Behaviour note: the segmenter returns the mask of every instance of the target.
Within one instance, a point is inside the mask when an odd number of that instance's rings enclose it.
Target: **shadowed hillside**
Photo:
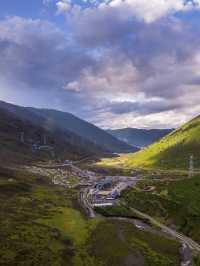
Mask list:
[[[27,120],[28,121],[35,125],[44,127],[47,130],[53,132],[56,130],[62,131],[65,134],[74,134],[80,137],[84,143],[84,141],[89,144],[88,147],[95,146],[107,152],[118,152],[116,153],[125,152],[133,152],[138,150],[138,149],[127,144],[115,138],[105,131],[85,121],[80,119],[69,113],[53,110],[41,109],[21,107],[3,102],[0,101],[0,107],[10,112],[15,114],[18,118]],[[77,142],[74,143],[78,144]]]
[[[22,162],[23,163],[31,162],[35,160],[44,160],[54,158],[67,158],[76,159],[82,156],[86,156],[90,155],[99,154],[103,152],[100,147],[94,145],[88,141],[84,141],[78,136],[74,134],[65,132],[65,134],[57,129],[52,130],[42,127],[24,119],[19,119],[15,114],[0,108],[0,157],[1,161],[5,164]]]

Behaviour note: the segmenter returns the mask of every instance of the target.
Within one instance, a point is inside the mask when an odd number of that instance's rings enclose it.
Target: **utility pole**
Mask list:
[[[43,139],[44,143],[43,143],[46,147],[47,143],[47,139],[45,134]]]
[[[55,151],[53,150],[52,149],[51,154],[52,158],[55,158]]]
[[[24,142],[24,132],[21,132],[20,135],[20,140],[23,144]]]
[[[193,177],[194,173],[194,162],[193,164],[194,156],[192,155],[190,156],[189,165],[189,176],[190,178]]]

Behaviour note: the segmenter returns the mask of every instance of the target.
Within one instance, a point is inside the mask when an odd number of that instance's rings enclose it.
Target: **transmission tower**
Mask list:
[[[20,135],[20,140],[23,144],[24,142],[24,132],[21,132]]]
[[[193,177],[194,171],[194,162],[193,164],[194,156],[192,155],[190,156],[189,165],[189,177]]]
[[[46,147],[47,143],[47,139],[46,135],[44,135],[43,140],[43,145],[45,145]]]

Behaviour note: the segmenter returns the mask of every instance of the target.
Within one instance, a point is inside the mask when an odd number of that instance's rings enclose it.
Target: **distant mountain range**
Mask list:
[[[132,128],[123,128],[125,129],[107,130],[108,134],[109,133],[120,140],[129,144],[130,145],[141,148],[145,147],[151,144],[160,139],[171,132],[174,129],[149,129],[151,130]]]
[[[107,153],[132,152],[136,151],[137,149],[119,140],[103,130],[87,122],[78,118],[71,114],[54,110],[40,109],[27,107],[23,107],[0,101],[0,140],[1,150],[2,152],[2,147],[13,152],[13,148],[24,156],[29,154],[31,148],[26,147],[34,144],[42,145],[47,144],[53,146],[58,155],[66,155],[73,157]],[[20,142],[20,134],[24,134],[25,141],[23,145]],[[46,141],[43,140],[45,135]],[[32,152],[30,156],[32,159]]]

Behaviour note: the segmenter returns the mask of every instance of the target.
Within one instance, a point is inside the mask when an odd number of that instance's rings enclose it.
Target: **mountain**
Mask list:
[[[106,131],[120,140],[125,142],[129,144],[130,145],[135,146],[141,148],[145,147],[160,139],[171,132],[173,130],[171,129],[149,129],[151,130],[132,128],[123,128],[125,129],[108,130]]]
[[[22,162],[31,162],[35,160],[41,160],[51,158],[63,158],[78,159],[84,156],[88,156],[92,155],[101,154],[104,152],[101,148],[86,140],[83,141],[83,139],[70,132],[66,132],[64,133],[58,129],[50,130],[42,126],[37,125],[25,119],[19,118],[14,113],[4,109],[0,108],[0,161],[5,163]]]
[[[116,159],[111,160],[107,160],[101,164],[112,164],[113,167],[119,165],[133,168],[139,168],[137,167],[146,168],[171,169],[184,170],[188,170],[189,166],[189,160],[191,155],[193,155],[194,168],[200,168],[200,116],[198,116],[181,127],[179,129],[175,130],[157,142],[149,146],[143,150],[136,153],[122,156]]]
[[[52,133],[56,131],[63,132],[61,133],[68,136],[72,136],[72,141],[75,146],[83,146],[90,150],[95,149],[100,150],[106,152],[133,152],[137,150],[137,148],[132,147],[124,142],[120,141],[103,130],[85,121],[80,119],[69,113],[53,110],[32,108],[28,107],[24,107],[18,106],[0,101],[0,108],[9,112],[15,115],[20,119],[27,121],[36,126],[39,126]]]

